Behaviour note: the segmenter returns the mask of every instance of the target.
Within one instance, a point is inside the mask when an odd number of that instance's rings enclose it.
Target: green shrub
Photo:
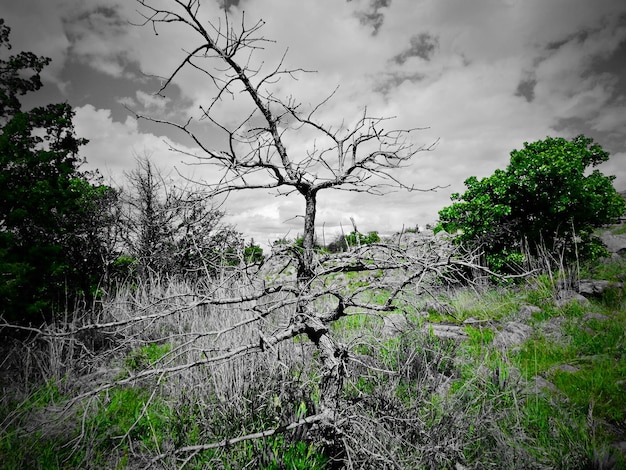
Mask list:
[[[589,138],[579,136],[569,141],[562,138],[548,138],[529,144],[524,142],[524,149],[511,151],[511,160],[505,171],[497,170],[492,176],[479,180],[473,176],[464,181],[467,189],[463,195],[456,193],[451,196],[454,203],[439,212],[440,219],[439,230],[443,229],[450,233],[460,233],[455,240],[460,243],[481,247],[485,252],[490,268],[501,273],[517,273],[525,257],[521,254],[525,248],[532,255],[539,255],[546,245],[555,259],[573,260],[580,257],[595,259],[606,254],[599,240],[593,237],[593,229],[612,222],[625,213],[626,202],[615,190],[612,184],[614,176],[606,176],[597,170],[591,172],[587,170],[608,160],[609,154]]]

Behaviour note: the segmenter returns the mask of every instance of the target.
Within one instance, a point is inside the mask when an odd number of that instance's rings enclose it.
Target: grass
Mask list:
[[[332,333],[352,354],[345,364],[343,389],[337,391],[345,442],[349,444],[345,460],[357,468],[569,468],[600,468],[617,457],[609,455],[609,444],[625,432],[626,314],[623,289],[611,291],[587,304],[557,304],[558,273],[536,277],[519,286],[434,292],[447,311],[429,310],[427,319],[420,316],[428,303],[408,292],[393,305],[409,319],[403,332],[394,336],[383,336],[384,313],[353,312],[332,324]],[[312,341],[296,339],[282,342],[264,352],[117,385],[80,401],[66,418],[58,413],[69,400],[110,381],[110,377],[83,383],[101,368],[124,371],[113,375],[119,380],[161,368],[193,364],[206,357],[259,341],[260,334],[270,334],[289,322],[289,306],[273,307],[281,294],[266,298],[263,304],[188,307],[195,291],[187,284],[161,281],[118,290],[117,297],[104,300],[102,318],[130,319],[134,316],[161,314],[160,318],[129,324],[115,333],[122,339],[107,351],[79,355],[80,347],[73,349],[75,367],[58,368],[59,358],[50,357],[49,351],[71,351],[67,344],[52,350],[49,341],[23,346],[24,370],[33,371],[26,385],[0,401],[0,468],[148,468],[152,459],[165,451],[217,442],[229,438],[283,426],[315,413],[319,405],[319,369]],[[331,468],[324,450],[324,437],[316,434],[315,427],[303,426],[293,430],[224,447],[171,455],[160,461],[165,468]],[[523,343],[504,352],[493,345],[501,326],[512,320],[529,322],[535,332]],[[462,342],[436,338],[423,328],[423,322],[443,321],[461,324],[470,318],[479,321],[463,325],[469,339]],[[626,265],[618,259],[607,265],[585,267],[585,275],[617,280]],[[221,299],[246,291],[247,285],[232,283],[206,287]],[[357,294],[375,306],[386,304],[391,291],[385,288]],[[347,273],[345,280],[348,294],[367,287],[365,275]],[[536,393],[532,386],[537,375],[551,382],[556,390]],[[519,309],[526,304],[541,308],[529,318],[520,318]],[[264,306],[271,312],[257,323],[248,321]],[[320,299],[315,308],[332,308],[332,297]],[[563,364],[577,368],[563,371]]]
[[[619,235],[626,234],[626,224],[622,224],[621,226],[611,230],[611,234],[615,235]]]
[[[139,371],[147,367],[155,365],[172,350],[172,345],[168,343],[162,344],[152,343],[132,351],[125,360],[125,365],[129,370],[134,372]]]

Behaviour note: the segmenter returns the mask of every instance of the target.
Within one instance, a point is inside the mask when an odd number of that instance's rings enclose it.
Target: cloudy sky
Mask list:
[[[379,197],[334,191],[321,194],[318,209],[318,237],[330,238],[354,218],[360,231],[378,230],[382,234],[435,221],[439,210],[450,202],[450,193],[464,191],[463,181],[470,176],[484,177],[507,165],[510,151],[547,136],[572,137],[581,133],[593,138],[613,155],[600,170],[617,176],[616,188],[626,190],[626,2],[615,0],[230,0],[228,7],[233,19],[245,12],[247,25],[263,19],[262,36],[271,40],[251,60],[271,70],[287,50],[285,66],[316,71],[275,84],[276,97],[290,97],[311,107],[338,89],[319,115],[327,124],[353,124],[366,107],[370,115],[394,118],[385,128],[425,128],[411,134],[412,144],[427,146],[438,140],[435,150],[416,154],[411,165],[398,173],[404,182],[418,188],[445,187],[434,192],[398,192]],[[140,27],[142,7],[133,0],[0,0],[0,15],[12,29],[13,51],[27,50],[52,58],[52,64],[44,71],[44,87],[28,104],[67,100],[76,110],[75,124],[78,135],[91,140],[83,152],[90,168],[98,168],[104,176],[121,182],[123,172],[134,168],[136,156],[149,155],[164,172],[179,173],[199,179],[214,178],[215,167],[191,166],[188,157],[170,151],[170,144],[193,154],[198,150],[175,129],[135,120],[128,108],[156,117],[177,120],[199,117],[199,107],[215,95],[210,83],[198,75],[185,74],[169,88],[165,99],[154,96],[162,81],[155,77],[169,75],[197,40],[190,31],[170,25],[158,28]],[[295,237],[302,229],[303,202],[296,196],[280,197],[262,190],[234,194],[223,204],[229,219],[245,236],[263,244],[285,235]],[[200,15],[216,24],[224,18],[216,0],[203,0]],[[314,147],[310,135],[293,135],[289,139],[290,151],[303,153]],[[224,100],[224,116],[246,111],[240,100]],[[214,129],[195,127],[219,150],[220,141]],[[154,0],[160,4],[172,4],[174,0]]]

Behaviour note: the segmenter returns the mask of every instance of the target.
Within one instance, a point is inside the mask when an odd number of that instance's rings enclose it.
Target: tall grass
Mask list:
[[[624,401],[616,385],[626,369],[624,351],[624,313],[615,314],[601,299],[586,309],[612,315],[613,323],[585,319],[586,310],[555,303],[561,273],[554,273],[532,278],[526,284],[505,288],[455,290],[440,299],[454,315],[423,311],[420,296],[409,293],[398,300],[394,312],[356,310],[333,325],[333,336],[345,346],[344,387],[336,392],[338,417],[346,449],[341,462],[332,462],[324,455],[324,438],[306,418],[316,415],[321,372],[313,344],[302,335],[270,346],[263,339],[288,326],[293,314],[293,293],[278,291],[241,303],[230,303],[228,299],[254,294],[269,281],[264,274],[245,276],[224,272],[219,279],[192,285],[180,279],[155,278],[133,285],[120,286],[89,312],[49,326],[39,334],[12,343],[3,362],[3,391],[0,408],[0,468],[361,468],[598,468],[620,460],[608,452],[611,426],[620,426]],[[517,318],[519,308],[530,303],[542,308],[530,320],[536,334],[514,351],[501,351],[491,344],[499,325]],[[427,321],[465,321],[471,318],[478,322],[467,327],[468,339],[464,342],[435,338],[423,324]],[[367,293],[366,279],[352,276],[346,282],[358,287],[363,304],[386,302],[386,292]],[[406,318],[401,333],[385,331],[385,315],[404,313]],[[536,393],[535,376],[552,380],[558,392]],[[557,324],[563,341],[554,341],[543,333],[542,324]],[[581,371],[573,374],[554,368],[562,363],[574,363]],[[332,298],[320,296],[315,307],[325,309]],[[280,281],[289,284],[290,275]]]

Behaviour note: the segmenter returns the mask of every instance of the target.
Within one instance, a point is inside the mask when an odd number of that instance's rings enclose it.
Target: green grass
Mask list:
[[[15,401],[6,404],[0,412],[3,422],[0,431],[0,469],[37,468],[45,469],[68,468],[78,468],[82,457],[81,452],[73,453],[66,445],[76,434],[75,430],[71,424],[70,429],[59,431],[53,434],[48,434],[42,431],[43,425],[50,417],[45,407],[56,405],[67,398],[60,392],[59,385],[55,382],[50,380],[36,389],[23,402]],[[33,425],[38,422],[42,422],[42,426]]]
[[[97,441],[103,450],[116,447],[129,448],[132,442],[139,443],[148,450],[156,450],[161,448],[163,443],[171,437],[172,411],[162,400],[158,395],[154,396],[147,390],[133,387],[115,389],[101,396],[101,403],[97,410],[87,421],[87,426],[93,429],[97,435]]]
[[[600,263],[596,262],[592,262],[584,263],[581,267],[581,277],[585,278],[614,281],[623,281],[626,270],[626,257],[620,258],[613,258],[609,261]]]
[[[623,382],[626,377],[626,362],[623,358],[619,360],[603,357],[581,367],[578,372],[572,373],[557,371],[553,375],[552,379],[560,391],[564,393],[581,414],[586,414],[591,408],[594,416],[616,424],[623,423],[626,416],[626,395]]]
[[[333,331],[346,333],[349,332],[362,332],[372,328],[376,325],[380,325],[383,321],[381,319],[371,314],[364,313],[362,314],[351,314],[343,317],[332,324]]]
[[[584,469],[589,468],[593,457],[593,449],[602,444],[595,441],[588,427],[585,414],[573,413],[551,396],[539,394],[523,402],[519,416],[520,422],[534,446],[529,447],[530,451],[543,460],[547,460],[556,464],[557,468],[570,469]]]
[[[172,345],[168,343],[162,344],[152,343],[132,351],[125,360],[126,367],[131,371],[139,371],[154,365],[170,352],[172,348]]]
[[[519,294],[513,290],[498,288],[493,288],[480,293],[473,290],[465,289],[459,290],[453,293],[446,301],[452,308],[454,312],[451,319],[457,322],[462,322],[470,318],[481,320],[499,320],[506,317],[518,309],[521,304],[521,298]]]

